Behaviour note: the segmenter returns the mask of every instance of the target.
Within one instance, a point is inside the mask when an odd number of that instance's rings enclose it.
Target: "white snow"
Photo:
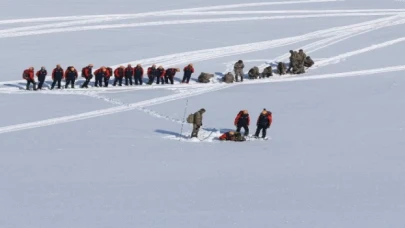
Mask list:
[[[240,0],[185,0],[175,1],[151,0],[51,1],[5,0],[0,9],[0,54],[3,71],[0,77],[0,149],[0,227],[53,227],[188,227],[266,227],[305,228],[404,227],[405,152],[405,83],[403,58],[404,46],[405,2],[391,0],[259,0],[255,2]],[[25,91],[21,73],[25,68],[46,66],[50,74],[55,65],[82,67],[88,64],[116,66],[141,63],[145,68],[153,64],[181,68],[192,62],[197,70],[190,84],[179,84],[183,74],[177,73],[175,85],[162,85],[79,89],[81,77],[75,89],[48,90],[51,80],[49,75],[43,91]],[[304,49],[317,63],[303,75],[274,76],[270,79],[246,80],[242,83],[225,84],[217,81],[223,74],[233,70],[233,63],[242,58],[246,64],[245,72],[255,65],[261,68],[288,60],[290,49]],[[255,121],[263,107],[273,112],[274,123],[268,131],[269,140],[249,140],[241,143],[223,142],[216,139],[224,132],[234,130],[233,119],[242,108],[249,110],[252,121],[250,133],[255,131]],[[192,127],[184,123],[184,117],[200,109],[207,109],[198,139],[188,139]],[[197,84],[196,79],[200,72],[214,73],[216,77],[211,83]]]

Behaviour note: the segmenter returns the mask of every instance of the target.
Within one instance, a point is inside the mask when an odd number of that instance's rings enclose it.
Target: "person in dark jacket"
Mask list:
[[[28,69],[24,70],[23,75],[23,80],[24,78],[27,82],[26,86],[26,90],[29,90],[31,82],[33,85],[33,90],[37,90],[36,88],[36,84],[34,76],[34,67],[29,67]]]
[[[65,88],[68,88],[69,84],[71,84],[71,88],[74,88],[75,82],[76,78],[77,80],[78,74],[78,73],[76,69],[72,66],[68,67],[68,68],[65,73],[65,77],[66,81]]]
[[[143,77],[144,71],[141,65],[142,64],[137,64],[137,65],[134,69],[134,75],[135,85],[143,85]]]
[[[243,110],[239,112],[235,119],[234,124],[237,127],[236,132],[240,132],[241,128],[245,129],[244,130],[244,136],[250,135],[249,134],[250,117],[249,114],[247,110]]]
[[[107,75],[107,70],[104,66],[100,68],[94,72],[95,78],[96,79],[95,83],[95,87],[102,87],[103,80]]]
[[[58,89],[62,88],[61,87],[61,81],[64,77],[64,71],[62,67],[58,64],[54,70],[52,72],[52,76],[53,82],[51,86],[51,89],[55,89],[54,88],[57,82],[58,84]]]
[[[180,72],[180,69],[178,68],[170,68],[166,70],[165,77],[165,83],[168,85],[170,80],[170,84],[174,84],[174,79],[176,72]]]
[[[93,77],[92,71],[93,65],[94,64],[89,64],[89,65],[83,68],[82,69],[82,74],[81,76],[85,78],[85,82],[82,84],[81,88],[88,88],[88,85],[90,81]]]
[[[133,85],[132,79],[134,75],[134,69],[130,63],[129,65],[128,63],[127,68],[125,68],[125,85],[127,86],[130,85],[128,84]]]
[[[257,129],[255,135],[255,137],[259,137],[259,134],[261,130],[262,132],[262,138],[266,138],[266,133],[267,129],[271,126],[272,122],[272,113],[264,109],[259,116],[257,122]]]
[[[183,78],[182,83],[186,83],[188,84],[193,73],[194,73],[194,69],[193,64],[190,63],[190,64],[185,67],[184,66],[183,72],[184,70],[184,74]]]
[[[199,136],[198,135],[198,133],[200,128],[203,124],[202,122],[203,118],[203,114],[207,111],[203,108],[201,109],[195,113],[194,113],[193,130],[191,136],[191,138]]]
[[[155,64],[152,65],[152,66],[148,68],[147,72],[148,78],[149,80],[147,84],[150,85],[152,85],[154,80],[157,76],[158,74],[157,69]]]
[[[36,75],[38,79],[38,89],[41,90],[44,82],[47,75],[47,71],[43,65],[40,70],[36,72]]]
[[[159,66],[157,69],[157,84],[160,84],[160,82],[163,84],[165,84],[165,78],[164,80],[165,74],[165,68],[164,70],[163,66]]]
[[[104,77],[104,87],[108,87],[109,85],[110,77],[112,76],[113,72],[112,68],[110,67],[106,67],[106,75]]]
[[[119,86],[122,86],[122,80],[124,77],[125,71],[125,67],[123,66],[121,66],[117,68],[114,70],[114,74],[115,80],[114,78],[113,86],[117,86],[116,85],[118,81]]]

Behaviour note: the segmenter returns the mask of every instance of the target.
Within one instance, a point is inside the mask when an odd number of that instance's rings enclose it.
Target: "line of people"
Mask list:
[[[112,68],[103,66],[93,72],[93,64],[89,64],[88,66],[82,68],[81,75],[85,80],[81,86],[81,88],[87,88],[91,80],[95,77],[95,87],[108,87],[110,82],[110,78],[114,76],[113,86],[122,86],[124,82],[126,86],[139,85],[143,85],[144,70],[140,63],[135,68],[130,64],[126,67],[120,66],[113,70]],[[76,80],[78,79],[79,75],[78,71],[72,66],[67,67],[66,72],[59,64],[52,70],[52,79],[53,81],[50,89],[54,89],[56,85],[58,89],[61,89],[62,80],[65,80],[64,88],[69,88],[67,87],[75,88]],[[172,68],[164,69],[162,65],[157,68],[155,64],[147,69],[148,82],[146,84],[150,85],[153,84],[156,78],[156,84],[174,84],[174,78],[177,72],[181,72],[179,68]],[[47,75],[49,74],[44,66],[34,74],[34,67],[30,67],[23,72],[23,79],[27,81],[26,88],[28,91],[32,83],[34,90],[42,89]],[[194,68],[193,64],[189,64],[182,69],[184,73],[182,83],[189,83],[191,77],[194,72]],[[38,81],[38,87],[35,79],[36,74]]]

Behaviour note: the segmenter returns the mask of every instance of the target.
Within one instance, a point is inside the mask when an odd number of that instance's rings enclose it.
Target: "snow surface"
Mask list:
[[[0,58],[3,68],[0,77],[0,156],[0,228],[31,227],[39,228],[70,227],[80,228],[121,227],[202,227],[213,228],[242,227],[327,228],[376,227],[401,228],[405,226],[405,199],[404,156],[405,146],[405,83],[403,58],[404,46],[405,2],[386,0],[259,0],[252,2],[241,0],[184,0],[174,1],[152,0],[108,0],[56,1],[2,0],[0,10]],[[23,69],[34,65],[37,71],[43,64],[50,72],[55,65],[83,67],[88,64],[115,66],[141,63],[146,67],[156,63],[168,67],[182,67],[193,62],[197,71],[189,85],[178,84],[182,75],[178,73],[175,85],[159,85],[136,87],[97,88],[54,91],[24,91],[24,81],[20,80]],[[286,76],[224,85],[216,80],[208,84],[198,84],[194,81],[200,72],[214,72],[217,78],[229,71],[236,60],[244,59],[247,70],[255,65],[262,68],[280,61],[288,61],[288,50],[303,48],[317,63],[303,76]],[[241,143],[219,142],[216,138],[223,132],[234,129],[233,120],[239,109],[249,109],[253,122],[264,107],[273,112],[274,123],[268,132],[269,141],[254,140]],[[186,124],[181,132],[184,116],[201,108],[206,108],[200,140],[188,140],[192,128]],[[256,130],[252,123],[251,132]]]

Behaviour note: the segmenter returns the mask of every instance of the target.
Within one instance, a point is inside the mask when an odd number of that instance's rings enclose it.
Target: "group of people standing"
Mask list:
[[[224,141],[245,141],[249,135],[250,117],[248,110],[241,110],[237,115],[234,121],[234,126],[236,127],[236,131],[230,131],[225,133],[219,137],[219,140]],[[255,134],[252,136],[258,139],[261,132],[261,138],[266,138],[267,130],[271,126],[272,122],[272,113],[264,108],[258,118],[256,124],[257,128]],[[187,119],[187,123],[193,124],[193,130],[190,138],[198,137],[198,133],[200,129],[203,124],[203,114],[207,111],[203,108],[193,114],[190,114]],[[241,134],[241,129],[245,130],[244,131],[244,135]]]
[[[88,86],[93,77],[95,78],[95,87],[108,87],[110,83],[110,78],[114,76],[113,86],[122,86],[124,82],[126,86],[139,85],[143,85],[144,70],[140,63],[133,67],[130,63],[126,67],[120,66],[113,70],[112,68],[103,66],[93,72],[93,64],[89,64],[88,66],[82,68],[81,75],[85,80],[80,87],[83,88],[88,88]],[[59,64],[52,70],[52,79],[53,81],[50,89],[54,89],[56,85],[59,90],[62,86],[61,83],[64,78],[65,81],[64,89],[70,87],[75,89],[76,80],[78,79],[79,75],[78,71],[72,66],[67,67],[66,72]],[[157,67],[155,64],[147,69],[148,82],[146,84],[150,85],[154,83],[155,79],[157,84],[174,84],[174,78],[177,72],[181,72],[179,68],[171,68],[165,69],[161,66]],[[34,90],[42,89],[47,75],[48,73],[45,67],[41,67],[41,69],[35,73],[34,71],[34,67],[30,67],[23,71],[23,77],[27,82],[26,89],[29,90],[32,83]],[[194,72],[193,64],[189,64],[182,69],[184,73],[182,83],[189,83],[191,77]],[[38,81],[38,87],[35,79],[36,74]]]

